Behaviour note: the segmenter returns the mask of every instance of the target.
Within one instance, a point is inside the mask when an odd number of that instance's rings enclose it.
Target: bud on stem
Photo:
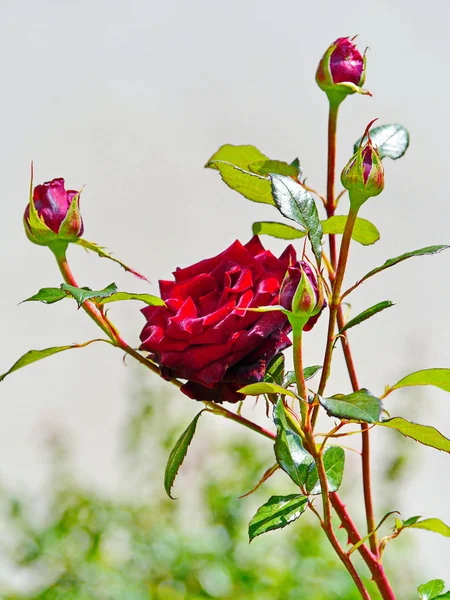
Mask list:
[[[369,131],[375,120],[369,123],[362,138],[359,146],[356,152],[344,168],[341,174],[341,183],[349,192],[350,202],[352,209],[357,211],[368,198],[379,195],[384,190],[384,170],[381,158],[376,147],[373,146]],[[362,144],[367,137],[366,143]]]

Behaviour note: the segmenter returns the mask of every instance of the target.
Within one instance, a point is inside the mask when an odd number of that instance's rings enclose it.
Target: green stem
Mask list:
[[[303,401],[300,401],[300,409],[303,427],[305,429],[308,412],[307,408],[307,390],[304,375],[302,351],[302,329],[298,330],[294,329],[293,336],[293,353],[294,367],[296,378],[298,394]]]
[[[342,100],[329,97],[328,137],[328,153],[327,176],[327,184],[326,209],[328,218],[333,217],[336,207],[334,191],[336,160],[336,139],[338,111]],[[336,240],[335,235],[329,235],[330,261],[334,270],[336,267]]]
[[[357,211],[350,208],[342,240],[337,268],[333,284],[330,306],[327,340],[320,383],[319,382],[318,394],[322,395],[325,389],[327,380],[330,374],[337,316],[340,304],[340,293],[347,263],[352,233],[357,216]],[[312,426],[314,427],[317,418],[318,410],[318,406],[313,411]]]

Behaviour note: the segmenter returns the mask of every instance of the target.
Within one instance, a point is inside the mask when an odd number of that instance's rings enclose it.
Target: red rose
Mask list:
[[[244,247],[238,240],[219,255],[174,272],[175,281],[159,281],[161,296],[167,306],[148,306],[142,310],[147,322],[141,334],[141,349],[151,352],[161,368],[162,375],[168,378],[174,377],[188,380],[181,390],[195,400],[204,400],[237,402],[245,397],[236,390],[245,385],[263,380],[267,365],[274,356],[291,344],[287,336],[292,327],[282,312],[261,313],[236,309],[282,304],[289,309],[297,285],[287,285],[300,272],[294,249],[290,244],[278,259],[263,246],[256,235]],[[316,289],[315,276],[307,265],[302,266]],[[279,291],[286,275],[289,279],[285,281],[281,299]]]

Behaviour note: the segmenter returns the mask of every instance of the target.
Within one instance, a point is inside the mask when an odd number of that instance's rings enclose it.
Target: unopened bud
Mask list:
[[[322,286],[317,280],[312,270],[308,264],[303,261],[289,268],[280,293],[280,304],[292,312],[288,317],[294,329],[298,326],[305,331],[309,331],[313,327],[325,305]]]
[[[346,95],[357,93],[370,95],[369,91],[361,89],[365,79],[365,54],[361,55],[355,44],[353,42],[354,38],[343,37],[336,40],[327,50],[319,63],[316,75],[316,81],[320,88],[326,92],[329,97],[334,95],[340,101],[344,99]]]
[[[83,234],[83,224],[79,209],[79,202],[80,192],[69,190],[65,191],[64,179],[59,178],[35,187],[24,214],[24,223],[25,231],[30,241],[39,245],[50,245],[57,241],[72,242]]]
[[[381,158],[377,149],[373,145],[370,137],[369,130],[374,121],[372,121],[367,127],[357,150],[343,170],[341,174],[341,180],[342,184],[349,192],[350,202],[353,207],[357,209],[370,197],[379,195],[384,190],[384,170]]]

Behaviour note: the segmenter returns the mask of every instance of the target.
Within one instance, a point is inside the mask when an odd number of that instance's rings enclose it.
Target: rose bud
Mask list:
[[[79,202],[80,192],[71,190],[65,190],[64,179],[58,178],[35,187],[29,203],[25,210],[24,219],[25,231],[30,241],[39,245],[49,245],[56,241],[72,242],[83,234],[83,224],[79,209]]]
[[[374,121],[372,121],[367,127],[359,145],[358,149],[344,168],[341,174],[341,181],[343,186],[349,191],[350,201],[353,208],[357,209],[370,197],[379,195],[384,190],[384,171],[382,160],[376,147],[373,146],[369,131]]]
[[[280,304],[292,312],[288,317],[294,329],[298,328],[304,331],[309,331],[316,322],[326,304],[323,295],[323,290],[321,285],[319,286],[316,278],[310,266],[306,262],[302,261],[300,263],[288,269],[288,275],[283,283],[280,295]],[[287,303],[286,301],[289,295],[291,299]]]
[[[361,88],[365,79],[365,69],[366,63],[365,54],[362,56],[353,41],[354,38],[343,37],[336,40],[327,50],[319,63],[316,75],[316,81],[320,88],[329,95],[334,95],[340,102],[348,95],[356,92],[362,94],[369,94],[371,93]]]
[[[289,245],[278,259],[263,247],[257,235],[244,246],[238,240],[219,255],[174,272],[175,281],[160,281],[160,292],[166,306],[147,306],[142,311],[147,321],[141,334],[141,349],[150,352],[153,360],[159,364],[163,377],[188,380],[181,389],[188,396],[200,401],[237,402],[245,397],[236,391],[248,384],[262,381],[269,363],[274,356],[292,344],[287,336],[293,328],[282,311],[258,312],[245,309],[283,305],[290,310],[301,275],[294,248]]]

